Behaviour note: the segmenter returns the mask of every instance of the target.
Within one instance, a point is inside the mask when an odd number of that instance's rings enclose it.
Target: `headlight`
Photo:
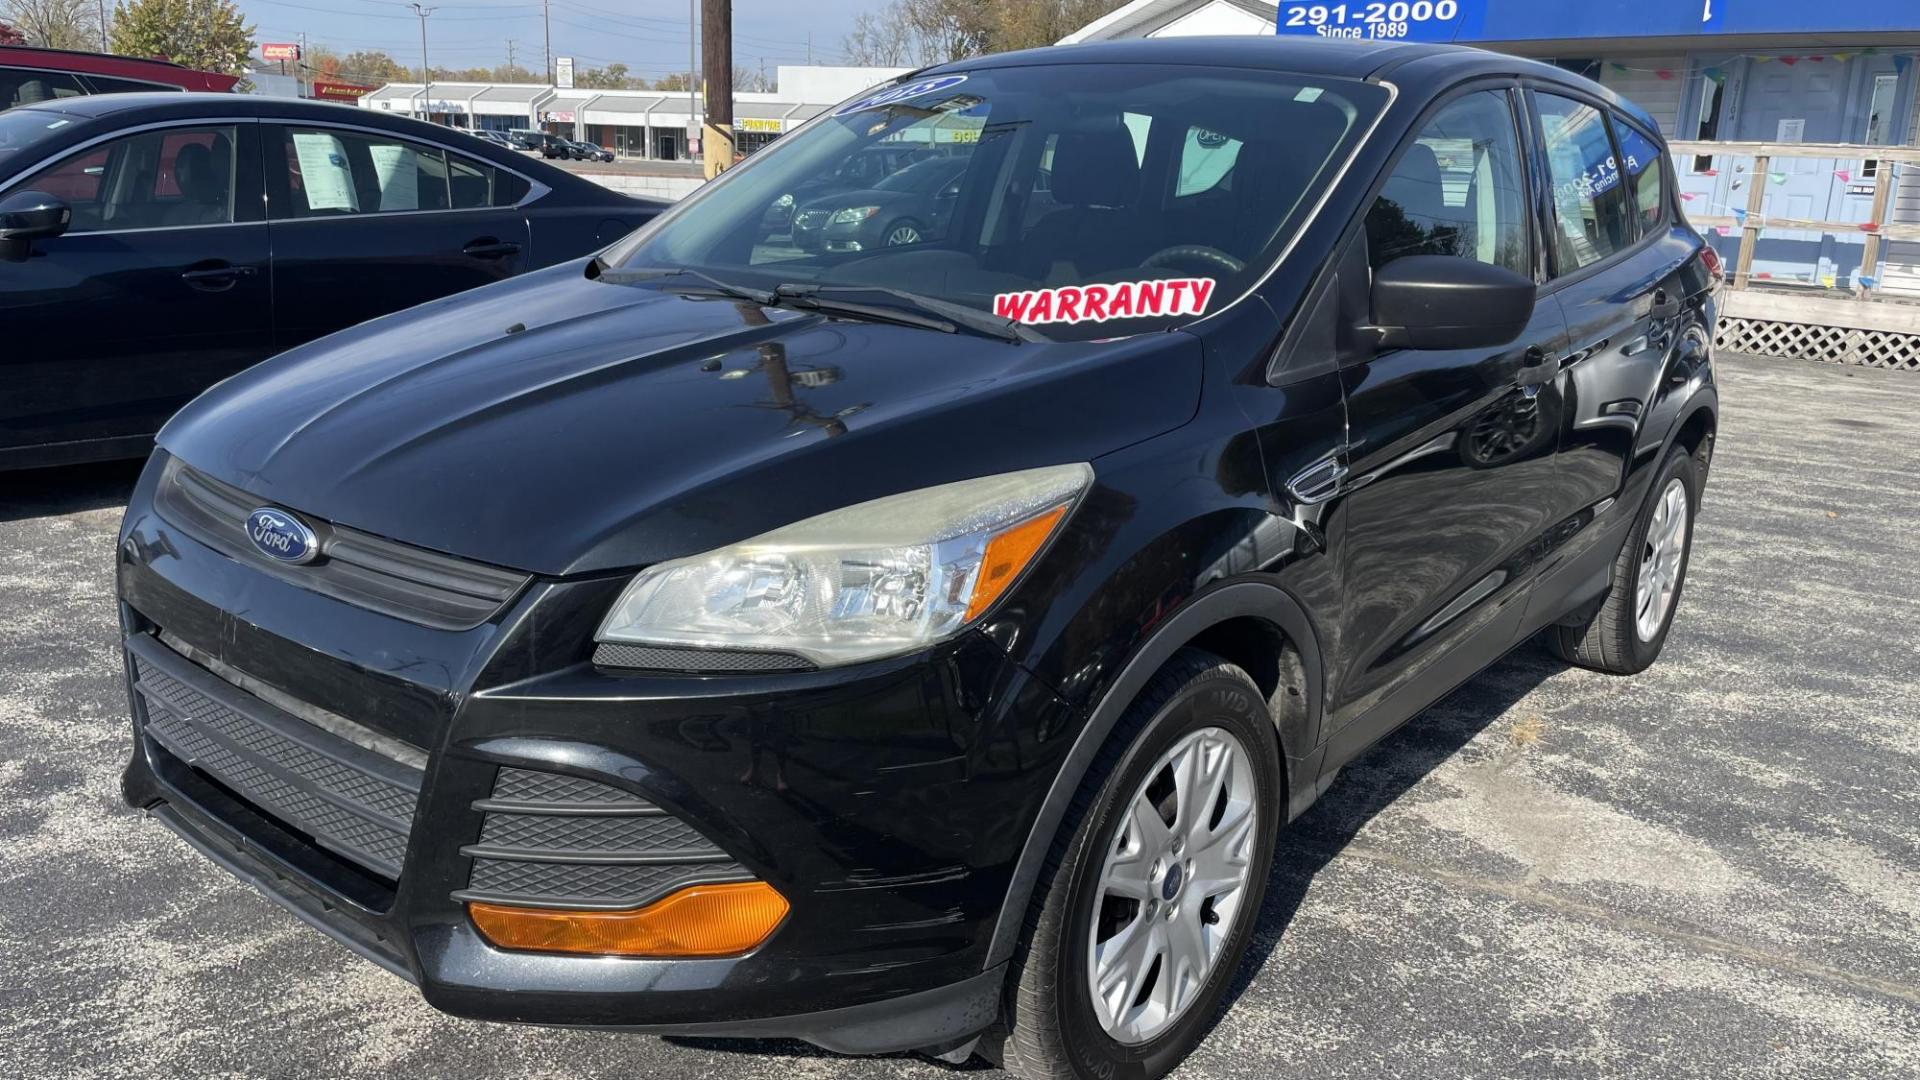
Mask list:
[[[873,206],[867,206],[843,209],[835,212],[830,220],[830,224],[849,224],[861,222],[877,213],[880,208]]]
[[[826,513],[703,555],[655,565],[635,577],[597,632],[599,641],[686,647],[767,650],[800,655],[820,666],[845,664],[908,651],[950,636],[983,614],[1001,596],[1052,537],[1093,477],[1090,465],[1072,464],[985,477],[887,497]]]
[[[776,199],[773,205],[776,208],[784,209],[789,208],[794,204],[794,196],[790,193],[783,194]]]

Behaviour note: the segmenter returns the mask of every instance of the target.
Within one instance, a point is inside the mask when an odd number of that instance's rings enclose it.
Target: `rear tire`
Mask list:
[[[1002,1021],[982,1040],[981,1053],[1027,1080],[1154,1080],[1176,1067],[1205,1035],[1239,966],[1258,915],[1285,805],[1278,738],[1264,697],[1246,673],[1206,652],[1186,648],[1149,682],[1116,725],[1069,810],[1040,877],[1011,966]]]
[[[1612,586],[1595,612],[1580,621],[1548,628],[1545,639],[1551,650],[1566,662],[1601,672],[1628,676],[1647,669],[1659,656],[1678,610],[1691,551],[1691,539],[1699,492],[1697,465],[1684,448],[1676,447],[1668,456],[1614,565]]]

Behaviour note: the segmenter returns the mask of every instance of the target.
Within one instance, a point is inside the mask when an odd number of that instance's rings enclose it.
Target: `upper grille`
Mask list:
[[[638,908],[684,885],[752,879],[749,873],[690,826],[655,805],[607,784],[559,774],[505,767],[498,774],[491,797],[475,801],[474,807],[485,812],[479,842],[461,850],[475,860],[468,888],[454,893],[456,899],[536,906],[604,909]]]
[[[529,576],[385,539],[349,527],[308,520],[320,541],[321,558],[307,565],[293,565],[263,556],[246,538],[246,517],[263,502],[176,459],[168,460],[155,495],[156,508],[171,523],[230,557],[306,589],[411,622],[440,629],[467,629],[486,621],[519,592]]]
[[[290,714],[228,684],[173,654],[150,638],[136,637],[127,642],[134,658],[135,688],[145,707],[144,732],[173,755],[223,784],[240,798],[336,854],[393,882],[399,878],[424,771],[391,759]]]

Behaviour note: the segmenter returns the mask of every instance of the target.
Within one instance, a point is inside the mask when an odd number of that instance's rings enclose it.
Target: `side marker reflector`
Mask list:
[[[790,907],[778,891],[763,882],[688,886],[640,909],[616,911],[555,910],[470,902],[467,910],[477,929],[492,944],[502,949],[596,955],[651,957],[724,957],[748,952],[764,941],[784,919]]]

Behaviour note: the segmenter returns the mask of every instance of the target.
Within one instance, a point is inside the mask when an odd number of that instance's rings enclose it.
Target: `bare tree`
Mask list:
[[[852,31],[843,39],[842,50],[850,63],[871,66],[907,66],[951,61],[991,53],[1049,45],[1122,4],[1125,0],[892,0],[885,7],[856,16]]]
[[[93,51],[99,48],[100,36],[96,0],[0,0],[0,18],[12,24],[29,45],[42,47]]]
[[[852,31],[843,38],[842,51],[848,63],[857,66],[898,67],[912,65],[916,56],[912,31],[891,6],[882,10],[862,12],[855,18]]]

